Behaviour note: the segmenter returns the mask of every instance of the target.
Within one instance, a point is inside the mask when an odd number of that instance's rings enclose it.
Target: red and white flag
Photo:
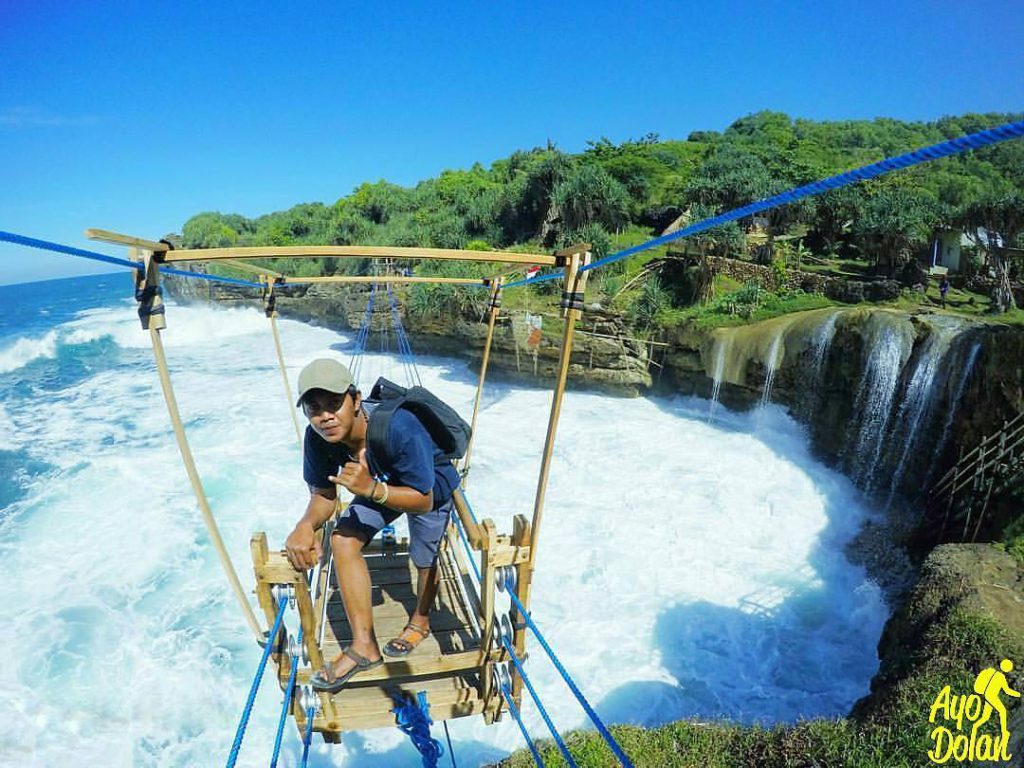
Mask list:
[[[534,277],[539,274],[541,270],[541,266],[532,266],[527,269],[525,275],[526,275],[526,279],[530,279]]]

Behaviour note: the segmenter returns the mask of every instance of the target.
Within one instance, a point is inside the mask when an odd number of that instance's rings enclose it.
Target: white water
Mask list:
[[[774,337],[765,361],[765,366],[766,372],[761,401],[760,405],[762,408],[768,405],[771,401],[771,393],[777,368],[781,361],[780,354],[785,328],[784,326],[780,326]]]
[[[851,426],[856,432],[856,439],[848,444],[852,446],[852,456],[855,479],[867,488],[871,488],[875,480],[875,468],[879,462],[902,369],[913,347],[913,332],[908,323],[898,324],[877,313],[870,318],[871,332],[866,344],[868,356],[853,410],[854,414],[860,414],[860,423]]]
[[[813,363],[814,376],[817,381],[821,380],[828,351],[835,336],[837,321],[843,312],[837,311],[831,313],[815,332],[814,342]]]
[[[928,487],[935,474],[937,462],[948,442],[953,422],[982,346],[981,341],[974,341],[971,346],[962,369],[960,372],[956,391],[945,415],[941,436],[932,457],[928,472],[922,485]]]
[[[719,401],[719,394],[724,375],[728,349],[733,339],[729,334],[717,333],[713,336],[712,360],[713,359],[712,389],[707,418],[709,422],[713,422]]]
[[[21,338],[0,349],[0,373],[7,373],[18,369],[37,359],[44,358],[52,359],[56,356],[57,342],[57,334],[52,330],[40,337]]]
[[[918,434],[931,415],[935,402],[934,391],[937,379],[953,340],[962,327],[961,323],[954,319],[938,316],[931,319],[932,331],[926,340],[902,398],[895,418],[896,444],[901,446],[898,463],[892,475],[889,492],[890,503],[903,477],[907,462],[918,441]],[[951,417],[954,411],[950,408]]]
[[[877,664],[874,650],[887,612],[878,590],[842,551],[869,513],[850,482],[811,459],[798,426],[773,405],[754,416],[721,412],[714,427],[705,423],[706,400],[624,400],[570,392],[562,410],[535,581],[533,615],[584,692],[608,721],[654,724],[689,716],[771,721],[843,714],[866,691]],[[32,400],[4,402],[0,423],[31,426],[30,440],[20,430],[17,444],[55,469],[0,515],[0,543],[8,598],[0,606],[0,765],[45,766],[69,764],[180,766],[219,764],[224,760],[259,656],[210,547],[180,462],[134,308],[92,311],[57,330],[57,339],[111,338],[122,348],[138,348],[138,364],[97,373],[49,397],[48,418],[39,418]],[[259,529],[280,543],[304,508],[306,493],[266,320],[259,311],[172,307],[165,336],[177,394],[206,490],[244,584],[251,585],[248,536]],[[479,421],[471,490],[475,510],[508,531],[513,513],[530,513],[551,392],[494,385],[487,391]],[[396,728],[347,736],[341,746],[314,745],[312,765],[416,765],[416,757]],[[450,723],[459,765],[474,766],[524,746],[512,720],[488,727],[475,717]],[[267,765],[281,699],[268,673],[248,729],[238,765]],[[585,717],[537,646],[532,644],[529,671],[560,730],[584,727]],[[476,379],[459,361],[420,359],[422,381],[468,415]],[[333,332],[280,321],[292,384],[301,365],[344,339]],[[363,383],[379,372],[401,377],[398,360],[367,357]],[[299,742],[289,723],[281,765],[297,765]],[[525,704],[530,733],[546,736],[535,708]]]

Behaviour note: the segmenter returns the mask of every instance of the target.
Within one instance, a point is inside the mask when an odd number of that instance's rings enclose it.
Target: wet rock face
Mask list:
[[[569,383],[617,395],[636,396],[646,392],[652,383],[649,346],[633,339],[624,322],[617,316],[592,308],[586,314],[581,327],[577,328],[569,370]],[[557,376],[561,345],[562,320],[544,316],[542,330],[530,341],[524,312],[503,312],[498,318],[492,343],[488,375],[523,382],[549,384]],[[408,318],[406,303],[398,301],[396,309],[416,351],[425,354],[441,354],[467,358],[473,367],[479,367],[487,332],[485,309],[482,302],[470,305],[461,313]],[[314,284],[302,296],[278,298],[278,310],[284,316],[342,330],[352,330],[361,327],[367,309],[369,289]],[[392,328],[392,303],[386,293],[378,292],[371,315],[370,327],[373,333]]]
[[[956,458],[957,446],[972,446],[1024,407],[1024,330],[966,321],[946,315],[915,315],[883,309],[856,308],[847,310],[815,310],[746,326],[701,333],[687,328],[676,333],[665,359],[664,390],[709,396],[717,392],[719,401],[734,410],[755,407],[764,401],[766,384],[771,388],[767,399],[784,405],[806,425],[816,454],[844,470],[859,486],[887,504],[896,495],[918,499]]]

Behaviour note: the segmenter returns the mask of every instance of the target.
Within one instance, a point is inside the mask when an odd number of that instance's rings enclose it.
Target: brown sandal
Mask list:
[[[337,677],[333,677],[333,668],[334,662],[326,666],[311,678],[311,683],[314,690],[334,694],[341,690],[348,681],[357,673],[378,667],[384,663],[384,659],[369,660],[349,647],[343,651],[343,655],[348,657],[355,662],[355,666],[343,675]]]
[[[410,631],[419,635],[419,639],[414,642],[404,639],[400,636],[393,639],[388,642],[383,649],[383,654],[393,657],[403,657],[408,655],[427,637],[432,633],[429,629],[421,627],[410,622],[405,625],[402,632]]]

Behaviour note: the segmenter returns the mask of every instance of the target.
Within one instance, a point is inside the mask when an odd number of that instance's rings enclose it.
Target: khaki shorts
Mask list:
[[[437,509],[419,514],[406,514],[410,533],[410,557],[417,568],[427,568],[436,564],[439,542],[445,531],[452,511],[452,500],[450,499]],[[384,509],[364,503],[357,498],[338,516],[334,533],[349,531],[365,537],[368,543],[383,527],[390,524],[404,513],[396,510]]]

